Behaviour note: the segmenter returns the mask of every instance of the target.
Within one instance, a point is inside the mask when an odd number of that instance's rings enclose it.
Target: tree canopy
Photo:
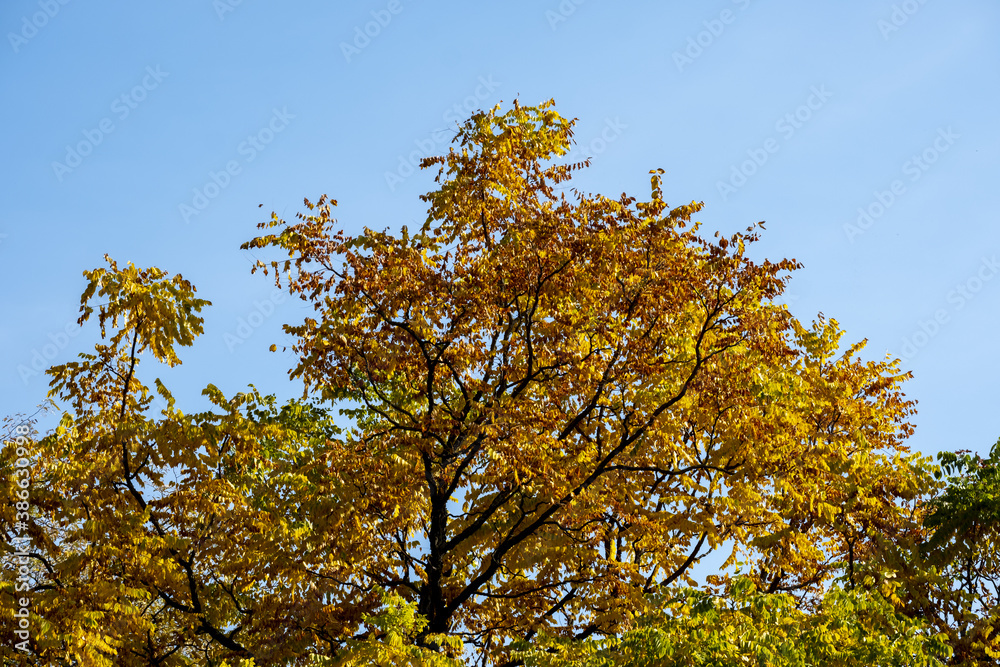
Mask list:
[[[944,626],[924,623],[916,588],[900,589],[906,545],[972,553],[995,569],[995,553],[963,540],[980,515],[957,485],[928,505],[939,483],[928,460],[906,449],[914,403],[903,395],[899,360],[865,361],[832,318],[801,324],[779,300],[797,262],[751,259],[762,222],[730,236],[700,236],[697,202],[671,207],[663,200],[662,169],[651,170],[648,200],[567,192],[576,165],[563,164],[574,128],[549,102],[533,107],[478,112],[462,125],[448,153],[421,163],[439,172],[421,228],[344,234],[332,214],[337,201],[322,195],[291,223],[273,214],[246,245],[260,271],[315,310],[303,322],[286,325],[305,394],[283,405],[254,388],[230,397],[208,385],[209,412],[184,413],[150,363],[179,364],[178,350],[202,335],[204,301],[184,277],[130,264],[86,271],[80,325],[96,312],[105,344],[49,371],[62,419],[53,433],[8,436],[0,471],[13,481],[18,458],[30,467],[30,501],[18,517],[16,485],[8,484],[0,528],[9,536],[5,571],[24,569],[25,591],[10,576],[0,591],[5,607],[29,594],[31,632],[24,646],[37,664],[135,665],[562,664],[811,664],[934,664],[960,643]],[[745,574],[735,578],[721,572],[696,591],[691,568],[716,549]],[[156,391],[168,404],[158,415],[150,406]]]

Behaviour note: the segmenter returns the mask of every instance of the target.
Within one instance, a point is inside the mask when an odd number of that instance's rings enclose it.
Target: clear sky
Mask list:
[[[868,357],[901,356],[915,376],[906,392],[920,402],[912,446],[928,453],[961,447],[985,452],[999,436],[997,331],[1000,324],[1000,186],[1000,5],[994,0],[905,0],[638,2],[578,0],[282,2],[251,0],[97,3],[78,0],[6,0],[0,9],[2,91],[0,266],[6,288],[0,332],[0,413],[29,412],[45,398],[47,379],[34,371],[91,349],[97,322],[75,326],[84,270],[103,265],[102,255],[184,274],[214,306],[207,311],[206,332],[178,369],[140,368],[142,380],[162,376],[187,408],[204,405],[198,390],[211,381],[230,395],[253,383],[266,393],[298,395],[285,376],[292,358],[267,352],[284,322],[300,322],[308,310],[297,301],[276,297],[266,279],[248,274],[252,258],[237,248],[273,210],[287,219],[324,192],[340,201],[338,220],[348,232],[418,224],[426,212],[417,195],[433,189],[432,174],[411,167],[422,155],[446,152],[446,131],[476,108],[554,99],[561,114],[577,118],[578,157],[594,157],[578,184],[587,191],[648,196],[648,169],[665,168],[664,196],[671,205],[704,200],[704,229],[732,232],[764,219],[768,230],[755,255],[803,261],[791,284],[789,306],[806,323],[821,312],[840,321],[849,340],[869,339]]]

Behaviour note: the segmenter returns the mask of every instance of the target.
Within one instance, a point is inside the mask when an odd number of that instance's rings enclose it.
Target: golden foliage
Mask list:
[[[724,548],[749,565],[755,585],[768,592],[817,592],[841,565],[866,553],[872,532],[898,530],[920,488],[904,445],[912,403],[902,396],[897,362],[863,362],[858,343],[840,352],[842,333],[833,319],[804,327],[777,300],[796,261],[753,261],[748,253],[759,227],[713,241],[698,236],[697,202],[671,208],[662,200],[661,170],[652,170],[650,200],[564,193],[573,168],[553,162],[570,148],[573,124],[547,104],[478,113],[465,123],[448,154],[423,161],[439,168],[437,190],[425,195],[429,217],[417,232],[345,234],[334,227],[333,201],[323,196],[292,224],[273,216],[245,249],[276,249],[284,258],[255,266],[316,309],[312,318],[287,327],[309,399],[338,403],[351,423],[342,433],[319,403],[295,402],[280,407],[254,390],[228,399],[210,385],[213,412],[183,414],[158,380],[155,388],[170,404],[158,419],[149,414],[151,391],[137,379],[138,354],[147,349],[161,362],[180,363],[173,349],[201,334],[201,301],[183,278],[131,267],[88,272],[81,324],[93,311],[90,296],[107,296],[98,321],[117,329],[97,353],[52,369],[54,397],[69,406],[58,431],[34,441],[31,534],[35,650],[47,659],[106,665],[211,663],[304,664],[311,661],[454,660],[479,654],[498,664],[510,657],[511,641],[601,635],[627,631],[648,606],[648,595],[689,578],[690,567],[711,550]]]

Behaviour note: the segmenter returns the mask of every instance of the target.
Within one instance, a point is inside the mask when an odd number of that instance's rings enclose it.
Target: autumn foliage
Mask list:
[[[228,398],[210,385],[211,412],[183,413],[148,362],[180,363],[176,350],[201,335],[203,301],[183,277],[127,265],[87,271],[80,324],[96,312],[106,344],[50,371],[53,397],[64,411],[57,430],[30,438],[31,510],[25,529],[32,610],[29,664],[133,665],[480,664],[730,664],[687,661],[700,618],[723,618],[733,630],[702,643],[758,633],[769,623],[785,627],[789,647],[815,635],[816,656],[847,651],[848,639],[825,639],[821,629],[862,609],[880,642],[863,659],[948,659],[938,634],[903,614],[907,594],[892,584],[885,546],[920,543],[932,465],[905,448],[914,403],[903,396],[898,361],[863,361],[861,344],[845,345],[835,319],[802,325],[779,300],[796,262],[751,259],[761,224],[729,237],[700,237],[696,203],[671,207],[662,199],[662,170],[652,170],[648,200],[567,192],[575,166],[558,161],[570,148],[573,125],[548,104],[476,114],[462,126],[448,155],[423,160],[439,175],[421,228],[345,235],[332,217],[336,201],[321,196],[291,223],[272,216],[246,248],[262,273],[315,309],[303,322],[286,325],[306,395],[283,406],[254,389]],[[698,592],[691,567],[718,549],[743,576],[716,575]],[[643,662],[600,662],[616,641],[642,647]],[[0,593],[5,608],[19,596],[10,577]],[[13,498],[0,528],[16,535]],[[777,636],[754,656],[783,655]],[[835,636],[866,642],[856,623]],[[10,474],[14,447],[6,448],[2,471]],[[153,391],[170,406],[154,415]]]

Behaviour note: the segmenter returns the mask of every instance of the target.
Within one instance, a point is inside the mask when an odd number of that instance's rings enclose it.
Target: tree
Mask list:
[[[995,664],[1000,655],[1000,501],[1000,446],[998,441],[986,458],[964,451],[939,453],[936,475],[942,482],[930,490],[909,530],[896,540],[881,539],[868,567],[875,577],[881,576],[894,586],[901,612],[922,620],[943,637],[954,653],[949,664],[971,667]]]
[[[798,609],[791,594],[759,593],[752,578],[735,578],[725,596],[713,596],[691,588],[663,596],[653,612],[639,619],[637,626],[620,637],[585,641],[543,638],[520,654],[529,667],[745,667],[749,665],[775,667],[819,665],[826,667],[939,667],[949,654],[949,648],[940,636],[929,635],[921,622],[896,613],[891,603],[877,591],[830,589],[813,611]]]
[[[424,196],[429,217],[417,232],[345,234],[335,229],[334,201],[322,196],[291,224],[273,215],[245,250],[277,250],[288,259],[257,260],[257,268],[315,308],[315,316],[286,327],[299,361],[291,373],[307,386],[304,398],[281,406],[255,389],[228,399],[209,385],[214,411],[185,415],[158,379],[154,387],[170,405],[158,418],[150,414],[151,390],[138,379],[141,352],[169,364],[180,363],[175,351],[201,334],[203,301],[182,276],[116,265],[86,273],[81,324],[93,313],[92,296],[107,297],[98,318],[115,332],[93,355],[51,369],[53,396],[69,406],[57,431],[33,443],[32,549],[35,651],[46,659],[95,664],[213,664],[251,658],[262,664],[339,663],[392,653],[517,665],[514,646],[539,636],[582,639],[627,633],[650,607],[650,596],[691,580],[689,569],[711,550],[726,547],[751,567],[753,584],[765,592],[813,596],[880,533],[901,530],[923,483],[904,444],[913,403],[903,398],[897,361],[862,362],[859,342],[840,353],[841,330],[833,319],[805,327],[777,302],[796,261],[753,261],[747,253],[761,226],[711,241],[698,236],[698,202],[670,209],[662,199],[661,170],[652,171],[650,200],[564,193],[575,166],[551,163],[569,149],[573,125],[547,104],[523,108],[515,102],[512,110],[479,112],[462,126],[448,155],[424,160],[422,167],[439,166],[438,189]],[[350,422],[342,429],[333,421],[332,405]]]

